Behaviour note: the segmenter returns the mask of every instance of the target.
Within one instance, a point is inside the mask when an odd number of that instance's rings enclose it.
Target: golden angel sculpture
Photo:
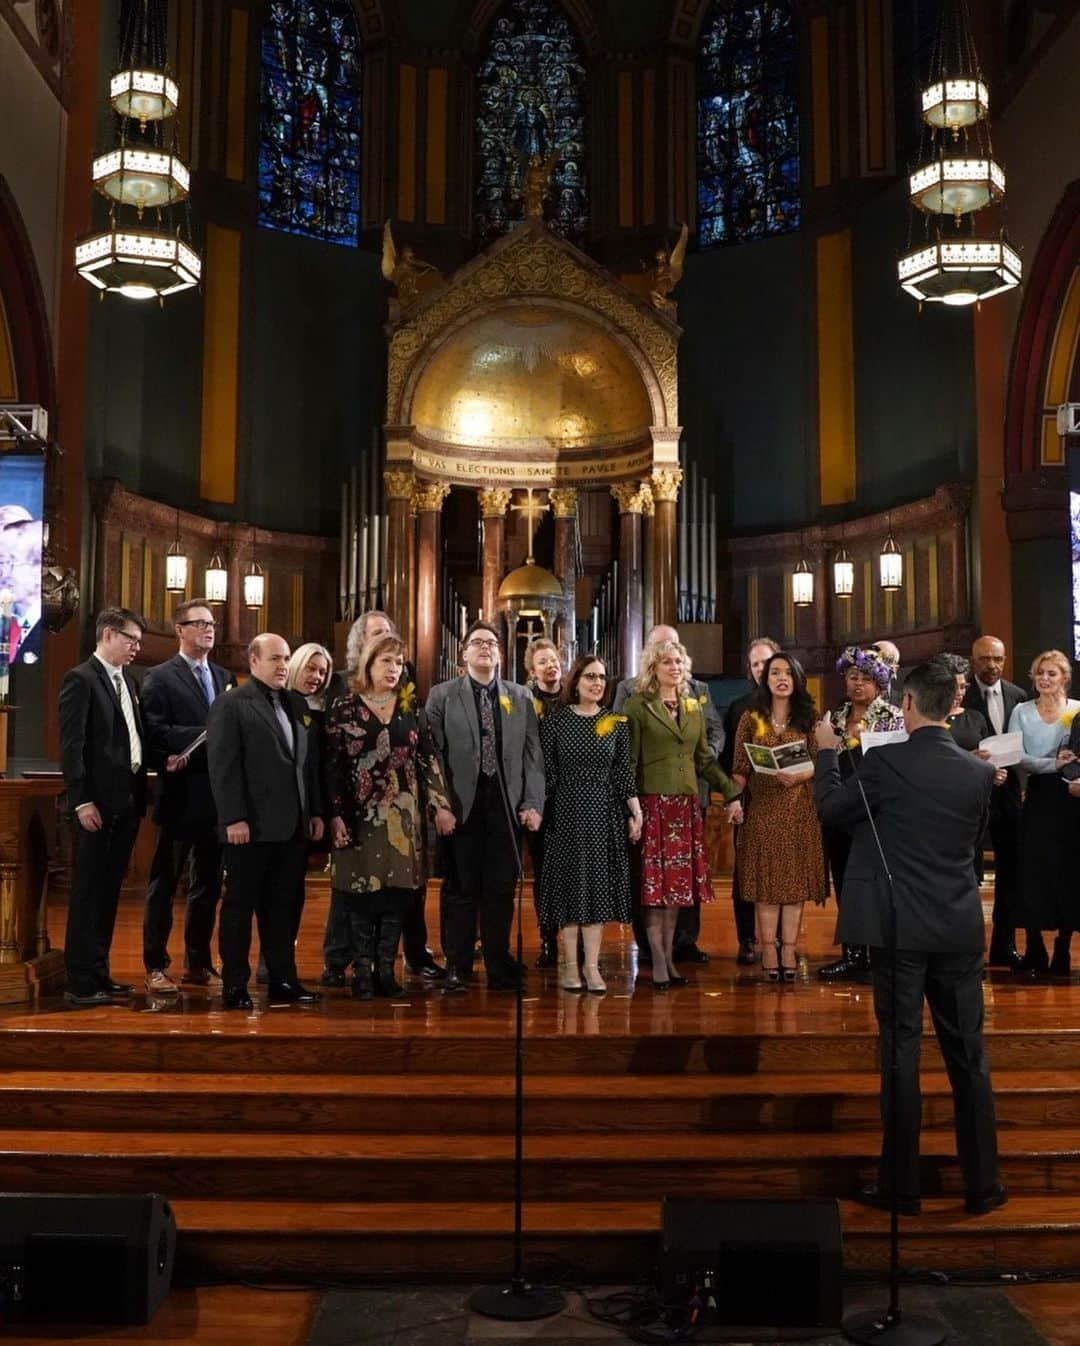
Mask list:
[[[420,295],[420,276],[435,276],[442,280],[441,274],[435,266],[416,257],[411,245],[405,245],[399,254],[392,235],[391,224],[387,219],[383,230],[382,276],[396,287],[398,305],[404,310],[416,302]]]
[[[545,158],[539,153],[534,153],[527,157],[519,151],[514,151],[522,166],[521,187],[525,218],[543,218],[545,199],[549,191],[552,173],[561,151],[557,148]]]
[[[654,266],[651,272],[650,299],[655,308],[673,317],[677,311],[677,304],[668,297],[674,288],[682,278],[688,237],[688,226],[683,222],[677,242],[670,252],[662,248],[656,252]]]

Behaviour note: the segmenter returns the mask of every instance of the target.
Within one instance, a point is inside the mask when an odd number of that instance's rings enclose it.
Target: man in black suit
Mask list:
[[[218,977],[213,968],[210,947],[220,890],[221,852],[204,744],[188,754],[189,747],[205,729],[210,708],[217,697],[236,684],[231,673],[208,659],[215,641],[215,620],[205,600],[196,599],[180,604],[174,612],[174,628],[179,644],[178,653],[170,660],[151,669],[144,678],[142,699],[150,758],[158,773],[158,792],[153,816],[160,829],[151,867],[143,921],[143,952],[147,991],[160,995],[176,995],[179,988],[168,974],[170,963],[167,945],[172,926],[174,896],[179,877],[188,868],[184,938],[184,981],[205,986]]]
[[[990,804],[989,833],[994,853],[995,887],[992,934],[989,949],[988,964],[1028,972],[1046,972],[1048,957],[1040,929],[1028,930],[1025,954],[1021,956],[1014,943],[1021,905],[1020,895],[1019,851],[1021,800],[1021,782],[1015,767],[1009,767],[1004,785],[994,791]],[[992,733],[1007,733],[1010,717],[1016,705],[1030,697],[1022,688],[1003,677],[1006,655],[1005,646],[999,638],[983,635],[973,642],[971,661],[973,675],[963,699],[965,707],[982,712]]]
[[[132,986],[113,981],[108,965],[120,890],[146,804],[146,765],[145,736],[136,685],[126,671],[139,649],[146,624],[127,608],[103,608],[96,621],[96,649],[88,660],[65,674],[59,697],[60,751],[68,803],[76,818],[72,877],[64,951],[68,983],[65,1000],[80,1007],[107,1004],[111,999],[131,995]]]
[[[905,681],[902,707],[909,741],[868,751],[858,772],[842,784],[837,758],[838,739],[828,717],[818,724],[815,793],[821,823],[852,832],[852,847],[845,873],[836,940],[870,947],[875,1007],[881,1038],[881,1112],[884,1135],[878,1180],[859,1193],[865,1204],[887,1207],[895,1184],[899,1210],[912,1215],[920,1210],[919,1159],[920,1113],[919,1061],[924,999],[928,1003],[953,1092],[956,1138],[969,1214],[982,1214],[1006,1202],[1006,1192],[998,1178],[994,1103],[983,1038],[983,914],[973,867],[974,848],[983,830],[993,787],[994,768],[955,745],[946,722],[955,691],[955,672],[945,660],[933,660],[911,670]],[[896,1070],[892,1069],[894,1013]]]
[[[747,678],[753,684],[747,692],[730,703],[725,712],[723,723],[723,743],[718,759],[722,768],[730,777],[733,771],[736,732],[742,715],[753,707],[756,692],[765,664],[772,654],[780,651],[781,646],[770,637],[762,636],[753,639],[746,650]],[[733,906],[738,943],[737,962],[741,965],[752,965],[756,962],[755,941],[756,927],[754,904],[741,897],[737,857],[736,853],[732,890]]]
[[[321,997],[298,982],[293,940],[297,923],[296,894],[303,891],[307,839],[320,840],[323,830],[318,764],[309,742],[309,715],[305,698],[286,688],[290,646],[277,634],[265,633],[254,637],[248,649],[251,677],[244,685],[215,699],[207,721],[208,766],[220,837],[224,843],[226,886],[221,908],[219,939],[221,953],[224,1009],[252,1009],[248,991],[251,918],[254,912],[268,969],[270,1003],[313,1004]]]

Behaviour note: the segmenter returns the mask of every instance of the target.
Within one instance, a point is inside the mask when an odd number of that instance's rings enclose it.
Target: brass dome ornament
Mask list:
[[[944,0],[932,56],[929,81],[921,92],[921,116],[924,126],[919,162],[909,175],[909,196],[912,222],[919,211],[924,217],[924,240],[916,244],[910,236],[908,249],[896,262],[900,286],[917,301],[960,307],[974,304],[1020,285],[1022,262],[1002,231],[996,236],[975,229],[974,214],[1005,199],[1006,175],[994,158],[990,136],[989,93],[979,67],[966,0]],[[940,224],[929,222],[934,217],[952,217],[956,232],[943,235]]]
[[[502,581],[498,590],[498,599],[536,599],[548,597],[563,598],[563,587],[556,577],[547,569],[538,565],[530,555],[523,565],[510,572]]]

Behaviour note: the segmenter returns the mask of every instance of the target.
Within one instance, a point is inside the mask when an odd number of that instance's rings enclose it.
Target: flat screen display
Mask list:
[[[34,663],[41,655],[43,515],[45,458],[41,455],[0,454],[0,646],[7,645],[7,664]],[[5,652],[0,648],[0,660]]]

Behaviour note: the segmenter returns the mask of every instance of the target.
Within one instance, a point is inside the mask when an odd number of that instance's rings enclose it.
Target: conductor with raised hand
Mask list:
[[[998,1177],[995,1111],[983,1036],[983,914],[973,867],[973,853],[984,827],[994,779],[993,767],[957,747],[945,725],[955,690],[955,674],[946,662],[936,659],[912,669],[904,684],[902,708],[909,741],[873,749],[865,756],[858,773],[842,783],[837,762],[838,738],[828,718],[818,723],[815,795],[822,823],[852,832],[852,847],[845,874],[836,940],[870,947],[875,1007],[881,1038],[881,1112],[884,1135],[878,1179],[858,1194],[865,1204],[889,1207],[895,1174],[900,1213],[913,1214],[920,1210],[919,1164],[920,1110],[919,1060],[924,998],[929,1007],[953,1092],[956,1135],[968,1213],[981,1215],[1005,1203],[1006,1192]],[[892,1012],[896,1012],[896,1074],[893,1070]],[[883,866],[874,826],[886,861]]]

